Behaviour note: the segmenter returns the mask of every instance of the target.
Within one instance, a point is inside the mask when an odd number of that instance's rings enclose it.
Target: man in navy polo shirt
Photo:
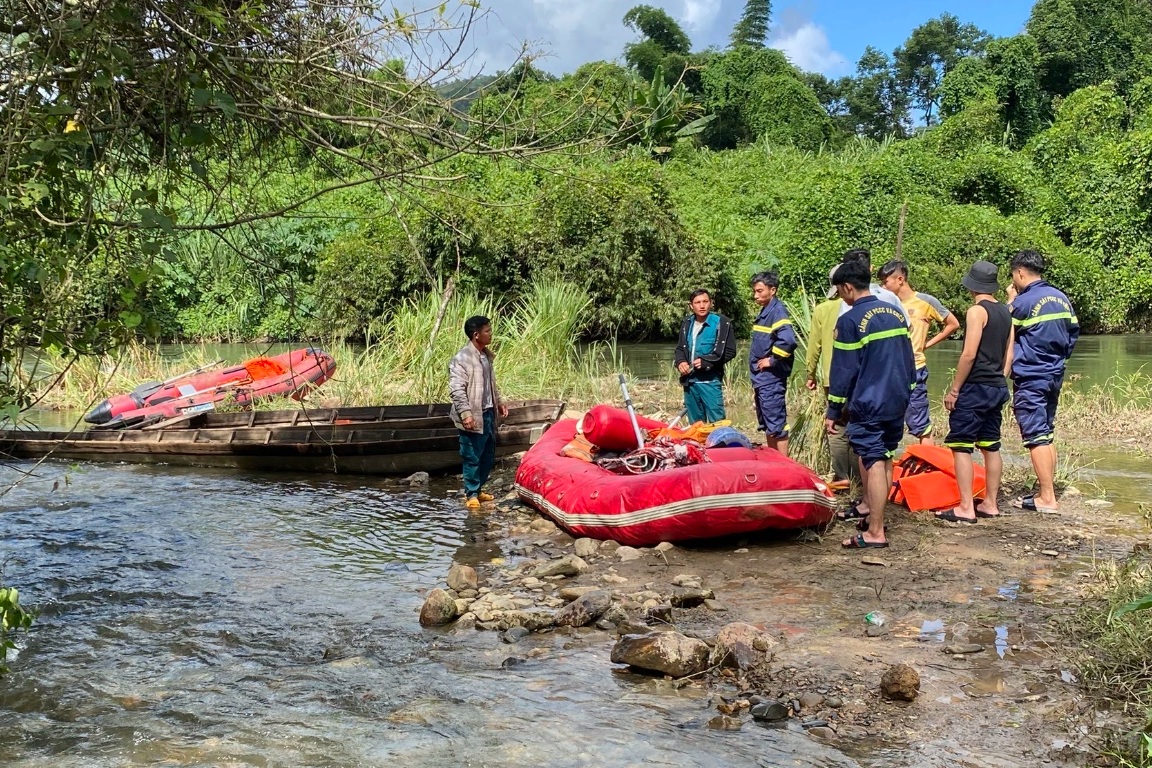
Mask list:
[[[1012,285],[1008,292],[1014,335],[1011,375],[1014,386],[1012,407],[1025,445],[1029,450],[1039,486],[1039,492],[1017,499],[1016,506],[1033,511],[1058,512],[1058,503],[1055,495],[1054,480],[1057,457],[1054,441],[1055,418],[1066,366],[1080,333],[1078,318],[1067,296],[1044,280],[1046,264],[1042,255],[1036,251],[1026,250],[1017,253],[1010,262]]]
[[[850,445],[860,460],[865,499],[857,507],[863,531],[842,543],[847,548],[887,547],[883,518],[892,476],[892,459],[904,433],[904,417],[915,382],[915,364],[906,317],[902,309],[881,301],[870,293],[870,271],[862,263],[849,261],[841,265],[832,280],[850,310],[838,319],[834,335],[833,352],[825,426],[831,435],[844,423]]]

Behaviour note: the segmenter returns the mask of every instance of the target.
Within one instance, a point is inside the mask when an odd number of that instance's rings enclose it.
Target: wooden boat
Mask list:
[[[257,470],[359,474],[404,475],[419,471],[442,474],[460,470],[459,433],[455,427],[418,427],[402,420],[347,423],[311,424],[145,430],[92,430],[82,433],[18,430],[0,431],[0,453],[23,459],[55,458],[73,460],[169,464]],[[553,400],[546,418],[538,418],[544,401],[537,401],[530,406],[513,409],[499,430],[497,454],[501,456],[527,450],[563,411],[564,403]]]
[[[228,429],[281,426],[330,425],[403,422],[405,428],[450,428],[454,426],[449,415],[451,406],[446,403],[398,405],[327,408],[309,408],[263,411],[219,412],[213,411],[185,414],[173,419],[165,419],[158,416],[135,424],[125,429],[154,430]],[[524,423],[555,420],[557,406],[562,404],[556,400],[507,401],[510,413],[506,423]],[[97,425],[88,431],[108,430],[107,425]]]
[[[198,371],[163,382],[143,383],[132,392],[109,398],[98,405],[84,417],[86,422],[120,428],[155,417],[172,418],[188,413],[212,410],[217,403],[230,402],[245,406],[258,399],[282,396],[298,399],[327,380],[335,370],[335,361],[324,350],[308,347],[269,358],[258,357],[218,371]]]

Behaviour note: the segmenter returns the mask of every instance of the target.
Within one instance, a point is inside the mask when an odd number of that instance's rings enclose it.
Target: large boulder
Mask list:
[[[711,654],[711,663],[715,665],[719,664],[745,671],[771,660],[771,651],[776,645],[776,641],[763,633],[755,626],[744,623],[732,623],[723,627],[717,635],[716,642]]]
[[[642,635],[625,635],[618,640],[611,652],[611,662],[626,664],[640,669],[662,673],[675,677],[682,677],[705,671],[709,665],[709,646],[702,641],[690,638],[676,632],[654,632]]]
[[[429,592],[421,609],[419,620],[422,626],[441,626],[449,623],[457,617],[457,605],[454,598],[444,590],[437,588]]]
[[[556,614],[555,623],[561,626],[583,627],[593,622],[606,612],[612,603],[610,593],[603,591],[595,591],[581,596],[564,607]]]

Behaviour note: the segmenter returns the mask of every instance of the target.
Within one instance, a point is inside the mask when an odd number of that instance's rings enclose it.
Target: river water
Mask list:
[[[453,562],[475,563],[506,556],[495,543],[475,540],[479,529],[452,497],[451,480],[423,492],[401,492],[381,479],[345,477],[308,477],[110,464],[19,464],[0,468],[0,489],[21,482],[0,498],[0,556],[5,578],[40,615],[0,684],[0,763],[15,768],[164,765],[223,766],[547,765],[552,766],[855,766],[854,761],[794,731],[748,725],[736,732],[710,731],[704,724],[715,713],[701,689],[674,690],[662,681],[624,674],[607,663],[611,641],[598,633],[569,639],[545,634],[505,646],[494,633],[423,631],[416,621],[422,590],[440,581]],[[1133,371],[1152,360],[1152,338],[1131,336],[1084,339],[1072,364],[1070,387]],[[1145,459],[1104,456],[1092,472],[1111,495],[1134,501],[1152,479]],[[671,345],[623,346],[626,361],[638,375],[665,376]],[[937,371],[951,368],[959,347],[951,343],[929,355]],[[252,347],[229,347],[221,356],[241,360]]]
[[[740,732],[710,731],[703,725],[713,713],[701,689],[674,690],[662,681],[622,674],[607,661],[611,642],[603,633],[575,639],[542,634],[510,647],[492,633],[469,631],[459,636],[418,627],[419,590],[439,582],[453,561],[474,563],[502,555],[493,543],[473,544],[474,526],[444,484],[425,492],[398,492],[382,481],[361,478],[293,477],[110,464],[75,466],[45,465],[0,499],[5,577],[40,614],[0,686],[0,764],[14,768],[168,765],[191,766],[403,766],[490,765],[608,766],[855,765],[796,731],[747,726]],[[7,487],[26,466],[4,469],[0,482]],[[527,655],[537,645],[546,650],[539,660]],[[526,662],[505,668],[509,656]]]

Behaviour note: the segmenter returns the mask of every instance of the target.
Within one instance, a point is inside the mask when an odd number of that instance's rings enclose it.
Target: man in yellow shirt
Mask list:
[[[843,301],[838,296],[817,305],[813,310],[808,338],[806,366],[806,387],[813,392],[820,386],[826,395],[829,384],[835,328]],[[834,488],[847,488],[852,481],[859,482],[858,460],[850,449],[845,431],[839,430],[828,437],[832,463]],[[836,264],[830,273],[830,280],[840,265]]]
[[[896,294],[904,308],[910,322],[910,334],[916,366],[916,385],[905,418],[908,431],[923,444],[932,444],[932,431],[927,384],[928,372],[925,351],[946,339],[959,329],[959,320],[932,295],[914,291],[908,282],[908,268],[906,263],[900,260],[892,260],[885,264],[877,274],[882,286]],[[928,334],[933,324],[941,326],[941,330],[929,340]]]

